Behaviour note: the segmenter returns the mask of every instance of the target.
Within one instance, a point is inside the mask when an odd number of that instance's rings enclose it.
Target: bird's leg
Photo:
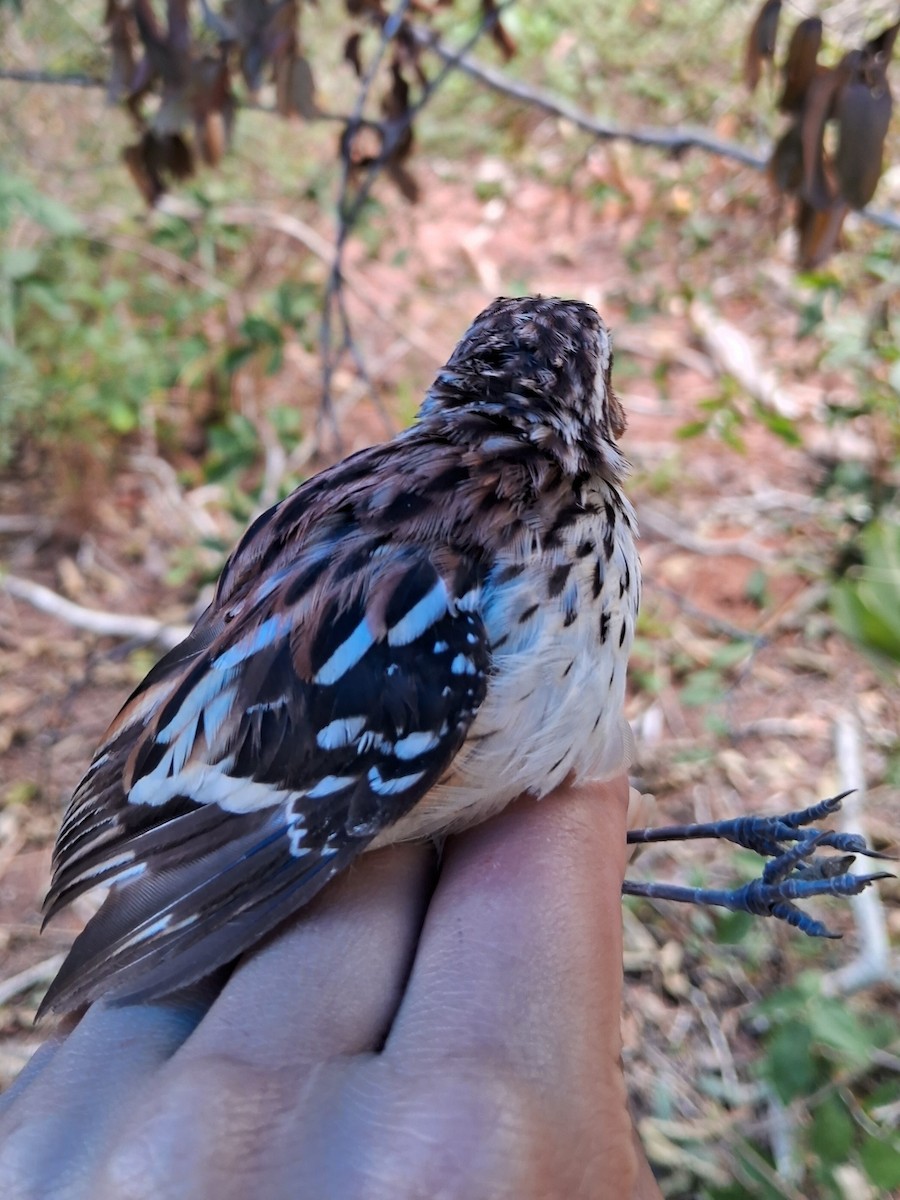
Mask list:
[[[860,835],[811,829],[809,824],[839,810],[846,792],[805,809],[774,817],[746,817],[707,823],[628,831],[627,840],[633,844],[721,837],[769,858],[760,878],[735,889],[704,889],[626,880],[622,888],[625,894],[716,906],[782,919],[811,936],[836,937],[826,927],[795,906],[794,902],[818,895],[846,896],[858,894],[874,881],[891,876],[886,871],[862,876],[849,873],[856,854],[881,859],[892,857],[869,849]],[[826,847],[846,852],[840,856],[817,856],[815,850]]]

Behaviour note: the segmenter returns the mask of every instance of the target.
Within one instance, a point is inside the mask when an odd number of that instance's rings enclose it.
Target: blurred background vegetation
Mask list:
[[[386,436],[411,420],[430,377],[475,313],[497,293],[562,292],[595,302],[615,330],[617,386],[630,413],[631,492],[642,520],[647,594],[634,658],[630,715],[638,732],[640,781],[667,822],[800,807],[843,786],[866,789],[864,829],[882,849],[896,837],[900,772],[900,131],[894,119],[872,208],[889,215],[881,224],[851,213],[838,251],[814,271],[798,272],[788,203],[744,157],[764,159],[785,124],[774,108],[780,84],[767,68],[752,98],[740,80],[755,5],[716,0],[669,6],[656,0],[516,3],[502,11],[506,42],[482,36],[472,57],[514,85],[631,132],[702,130],[739,153],[670,152],[634,137],[598,139],[571,119],[452,70],[422,108],[400,182],[377,176],[346,239],[342,303],[353,341],[344,354],[333,328],[323,376],[323,306],[332,303],[336,205],[356,193],[339,154],[340,121],[279,115],[280,89],[264,71],[235,122],[229,151],[147,207],[121,155],[135,137],[133,118],[103,92],[111,61],[98,4],[0,4],[0,590],[0,974],[0,1083],[8,1082],[38,1043],[30,1017],[72,928],[62,924],[37,941],[37,915],[58,815],[109,718],[159,652],[152,640],[104,637],[34,608],[34,583],[97,613],[188,620],[247,520],[334,457]],[[896,1020],[898,888],[888,884],[866,909],[831,906],[826,919],[848,936],[835,947],[739,917],[627,902],[625,1054],[636,1119],[666,1196],[734,1200],[749,1196],[861,1200],[900,1192],[900,1031]],[[299,50],[314,77],[297,102],[326,114],[352,113],[361,84],[344,51],[356,30],[364,66],[381,41],[368,4],[352,21],[341,5],[303,6]],[[693,883],[720,883],[757,867],[730,853],[652,849],[632,869]],[[840,1],[822,6],[828,63],[897,19],[896,4]],[[484,9],[460,2],[430,13],[427,25],[455,48],[478,32]],[[373,120],[390,90],[389,73],[370,98]],[[781,12],[787,28],[812,12],[797,2]],[[442,60],[423,51],[420,66],[434,80]]]

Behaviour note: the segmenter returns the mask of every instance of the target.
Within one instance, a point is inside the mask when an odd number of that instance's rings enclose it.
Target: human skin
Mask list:
[[[624,777],[608,783],[565,787],[539,803],[524,797],[488,823],[447,840],[439,869],[431,846],[403,845],[368,854],[241,963],[227,979],[210,980],[167,1002],[124,1006],[94,1005],[75,1026],[42,1049],[0,1104],[0,1195],[6,1200],[455,1200],[650,1200],[661,1196],[632,1129],[619,1057],[622,976],[621,905],[628,787]]]

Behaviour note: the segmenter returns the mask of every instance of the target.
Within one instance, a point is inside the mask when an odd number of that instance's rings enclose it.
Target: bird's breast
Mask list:
[[[483,612],[492,650],[492,668],[487,693],[464,743],[447,772],[414,809],[376,840],[378,845],[452,831],[484,820],[523,792],[543,797],[570,775],[582,779],[610,779],[628,763],[631,737],[623,714],[628,656],[632,645],[640,591],[639,563],[634,543],[632,511],[623,500],[610,521],[607,507],[584,517],[567,530],[562,548],[541,554],[537,563],[499,556],[484,585]]]

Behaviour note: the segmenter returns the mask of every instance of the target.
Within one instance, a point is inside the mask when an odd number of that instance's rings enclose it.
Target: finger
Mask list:
[[[100,1003],[91,1008],[71,1035],[54,1049],[48,1061],[0,1116],[0,1195],[11,1200],[19,1196],[77,1197],[86,1194],[96,1163],[126,1117],[135,1099],[146,1091],[147,1082],[191,1032],[204,1007],[190,1004],[111,1006]]]
[[[5,1111],[14,1103],[19,1103],[26,1089],[31,1086],[46,1069],[54,1058],[57,1050],[63,1043],[63,1036],[49,1038],[36,1050],[23,1069],[10,1086],[0,1096],[0,1120]]]
[[[367,854],[331,885],[288,925],[279,930],[239,965],[203,1023],[173,1062],[173,1070],[189,1069],[190,1061],[224,1052],[261,1068],[308,1063],[379,1048],[394,1016],[409,969],[432,884],[436,856],[430,846],[403,845]]]
[[[626,1195],[636,1168],[620,1060],[621,960],[621,882],[624,875],[627,784],[623,778],[610,784],[567,787],[538,803],[525,798],[492,821],[448,843],[444,867],[428,911],[406,994],[388,1040],[385,1053],[402,1063],[478,1062],[486,1073],[518,1080],[557,1131],[556,1146],[568,1145],[584,1179],[598,1179],[595,1192],[574,1184],[571,1194],[600,1195],[616,1180],[612,1195]]]
[[[392,1020],[405,983],[432,884],[436,856],[429,846],[403,846],[372,853],[359,862],[240,964],[196,1033],[159,1075],[104,1164],[98,1183],[98,1197],[217,1197],[331,1195],[338,1192],[302,1188],[301,1178],[326,1180],[343,1162],[354,1162],[353,1141],[337,1142],[325,1112],[341,1112],[342,1075],[356,1062],[352,1055],[379,1047]],[[306,1079],[315,1071],[314,1094],[307,1096]],[[195,1114],[202,1114],[203,1136],[197,1137]]]
[[[619,783],[566,788],[538,803],[525,797],[490,822],[448,842],[441,876],[430,905],[407,992],[389,1039],[419,1053],[439,1053],[446,1047],[476,1051],[483,1045],[505,1048],[510,1060],[540,1074],[580,1075],[585,1068],[585,1044],[598,1054],[618,1045],[621,951],[620,911],[625,849],[625,788]]]

